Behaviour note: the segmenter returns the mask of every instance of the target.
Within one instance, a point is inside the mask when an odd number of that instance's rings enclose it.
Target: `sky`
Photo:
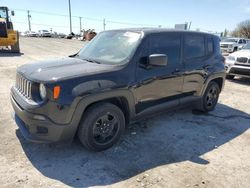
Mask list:
[[[198,30],[208,32],[223,32],[225,29],[232,30],[236,27],[238,23],[247,19],[250,19],[250,0],[125,0],[121,1],[117,0],[71,0],[72,19],[73,33],[79,33],[80,27],[80,17],[82,17],[82,29],[95,29],[98,33],[104,29],[103,23],[103,19],[105,19],[106,25],[105,30],[128,27],[154,27],[173,28],[175,24],[181,24],[186,22],[191,23],[191,30]],[[15,10],[15,15],[12,19],[15,29],[22,31],[28,30],[27,10],[30,10],[31,20],[31,31],[37,31],[40,29],[45,29],[68,34],[70,30],[69,27],[69,21],[68,0],[43,0],[39,1],[31,0],[0,0],[0,6],[8,6],[11,10]]]

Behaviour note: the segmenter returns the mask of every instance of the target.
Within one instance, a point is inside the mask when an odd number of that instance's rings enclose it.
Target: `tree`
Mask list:
[[[230,34],[235,37],[239,37],[250,38],[250,20],[247,20],[240,22],[237,26],[235,30]]]

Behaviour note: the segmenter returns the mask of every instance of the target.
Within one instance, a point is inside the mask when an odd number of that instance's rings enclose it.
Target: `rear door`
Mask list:
[[[190,96],[195,95],[201,91],[204,82],[207,76],[207,72],[206,72],[210,65],[206,51],[207,38],[203,34],[199,34],[185,33],[183,41],[184,45],[183,50],[183,60],[185,67],[185,74],[183,88],[183,92],[186,96]]]

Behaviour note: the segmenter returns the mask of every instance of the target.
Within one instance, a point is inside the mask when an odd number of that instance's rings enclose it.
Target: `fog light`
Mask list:
[[[44,121],[46,120],[44,116],[39,115],[35,115],[34,114],[33,119]]]

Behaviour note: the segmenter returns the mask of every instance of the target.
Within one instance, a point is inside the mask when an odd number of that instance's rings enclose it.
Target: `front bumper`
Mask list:
[[[26,139],[33,142],[44,143],[57,142],[68,141],[73,139],[73,136],[69,134],[73,131],[68,131],[70,126],[71,125],[60,125],[56,124],[44,116],[42,116],[38,114],[34,114],[22,108],[17,102],[14,98],[15,97],[11,96],[11,101],[13,108],[15,112],[14,117],[14,119],[20,130],[22,134],[25,138]],[[45,119],[35,119],[38,117],[42,117]]]
[[[225,66],[226,70],[226,74],[228,75],[232,75],[246,77],[250,77],[250,64],[249,66],[237,65],[227,65]]]
[[[221,53],[232,53],[234,50],[234,48],[225,48],[221,47]]]

